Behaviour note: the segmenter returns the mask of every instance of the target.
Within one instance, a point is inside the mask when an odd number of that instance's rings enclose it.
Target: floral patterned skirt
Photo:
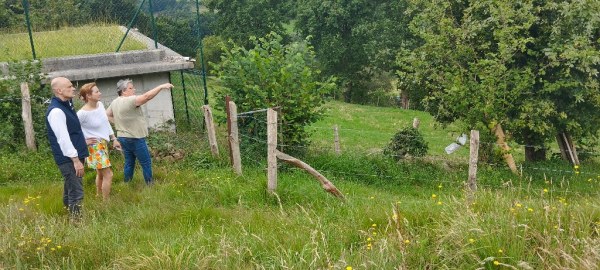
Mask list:
[[[94,169],[101,169],[111,167],[111,163],[109,159],[108,146],[108,142],[103,139],[101,141],[95,144],[88,145],[89,156],[85,159],[88,167]]]

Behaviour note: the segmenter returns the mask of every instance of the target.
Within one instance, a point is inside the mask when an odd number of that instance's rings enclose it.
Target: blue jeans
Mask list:
[[[81,213],[81,205],[83,200],[84,194],[82,181],[82,177],[78,177],[76,174],[76,171],[72,162],[66,162],[68,163],[59,164],[58,167],[62,175],[64,180],[63,201],[64,206],[67,208],[72,218],[78,218]],[[85,161],[81,160],[82,164]]]
[[[129,182],[133,178],[136,158],[137,158],[142,168],[144,179],[147,184],[152,184],[153,180],[152,167],[152,163],[146,140],[145,138],[134,138],[118,137],[118,140],[121,144],[125,160],[124,163],[124,182]]]

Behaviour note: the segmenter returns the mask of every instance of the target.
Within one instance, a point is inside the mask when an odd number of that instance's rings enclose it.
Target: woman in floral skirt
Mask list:
[[[105,201],[109,198],[112,182],[113,174],[109,157],[108,148],[108,140],[112,141],[113,147],[119,151],[121,147],[115,135],[107,117],[103,103],[100,101],[101,97],[101,93],[95,83],[89,83],[81,86],[79,96],[86,103],[77,113],[86,141],[90,155],[86,160],[87,167],[97,170],[96,183],[97,197],[101,194]]]

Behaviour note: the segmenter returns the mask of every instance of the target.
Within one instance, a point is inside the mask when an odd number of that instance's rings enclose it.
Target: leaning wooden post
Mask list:
[[[339,155],[341,153],[340,146],[339,136],[338,127],[337,125],[334,125],[333,129],[334,133],[334,148],[335,154]]]
[[[267,160],[268,164],[267,171],[267,178],[268,182],[267,185],[269,193],[275,192],[277,185],[277,158],[276,154],[277,148],[277,111],[270,108],[267,111],[267,147],[268,145],[267,153],[268,155]]]
[[[470,143],[470,156],[469,163],[468,180],[467,184],[468,188],[468,193],[469,201],[471,201],[474,193],[477,189],[477,182],[476,184],[477,174],[478,153],[479,145],[479,130],[471,130]]]
[[[230,122],[230,133],[229,135],[230,149],[232,157],[232,164],[235,174],[242,175],[241,155],[240,154],[238,130],[237,105],[232,101],[229,102]]]
[[[233,165],[233,158],[231,142],[230,138],[231,130],[231,118],[230,105],[231,100],[229,96],[226,96],[225,99],[225,104],[227,124],[227,130],[228,140],[227,138],[229,153],[230,161]]]
[[[27,81],[20,84],[21,91],[22,97],[22,117],[25,131],[26,143],[27,147],[31,150],[36,151],[35,138],[32,118],[31,107],[31,101],[29,89]]]
[[[507,144],[505,140],[505,135],[503,130],[500,124],[497,124],[494,128],[494,132],[497,138],[497,144],[501,147],[504,152],[504,158],[512,172],[515,174],[519,175],[513,156],[509,152],[510,148]]]
[[[304,170],[315,177],[321,184],[322,188],[336,197],[343,199],[345,198],[343,194],[334,186],[334,184],[316,170],[309,165],[302,161],[294,157],[288,155],[277,150],[276,149],[276,154],[277,158],[287,163]]]
[[[219,153],[218,146],[216,138],[216,132],[214,124],[212,112],[209,105],[203,105],[205,124],[207,128],[208,138],[210,147],[213,157],[218,157]]]
[[[416,116],[413,120],[413,128],[418,129],[420,124],[420,121]]]

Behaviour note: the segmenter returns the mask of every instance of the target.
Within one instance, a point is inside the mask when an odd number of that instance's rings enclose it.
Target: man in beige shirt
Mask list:
[[[148,134],[148,129],[146,119],[141,107],[156,96],[161,90],[173,88],[173,85],[169,83],[162,84],[152,89],[141,95],[136,95],[136,90],[131,80],[127,79],[121,79],[117,84],[117,88],[119,96],[110,105],[106,111],[108,117],[114,122],[118,140],[121,145],[125,159],[124,170],[124,181],[129,182],[133,177],[136,157],[138,159],[142,169],[145,182],[148,186],[153,183],[152,164],[150,155],[146,141]]]

